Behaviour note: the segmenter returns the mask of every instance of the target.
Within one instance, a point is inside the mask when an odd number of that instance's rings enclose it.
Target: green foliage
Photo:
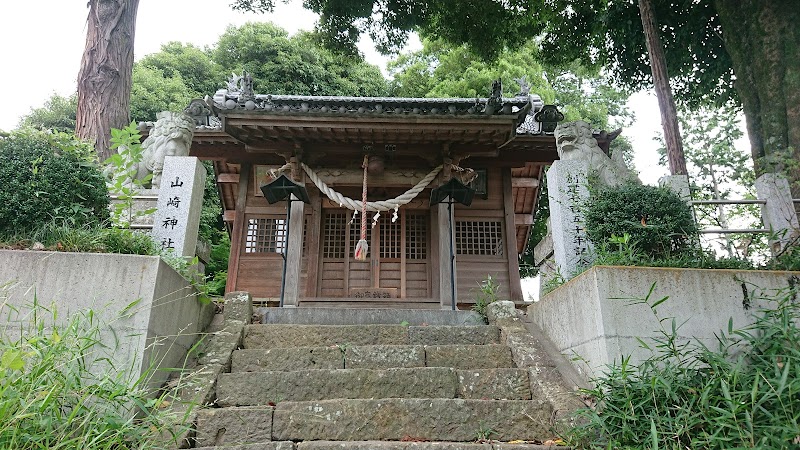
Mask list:
[[[343,53],[357,54],[356,45],[361,33],[368,33],[376,44],[378,50],[385,53],[396,52],[403,47],[410,31],[418,31],[433,38],[442,38],[456,44],[467,44],[478,54],[489,59],[505,48],[516,48],[522,40],[536,36],[541,31],[541,24],[546,22],[540,2],[533,2],[529,0],[511,0],[503,2],[460,0],[422,0],[410,2],[378,2],[374,0],[314,0],[303,3],[305,7],[320,15],[317,31],[325,45]],[[232,6],[236,9],[261,12],[271,11],[275,0],[235,0]]]
[[[539,272],[539,268],[535,264],[534,249],[547,234],[547,224],[550,212],[549,209],[549,200],[547,188],[546,174],[540,179],[538,199],[536,203],[534,215],[534,222],[531,229],[526,247],[523,253],[519,255],[520,276],[523,278],[536,276]]]
[[[0,335],[0,437],[0,448],[22,450],[51,449],[123,450],[165,448],[169,443],[159,434],[166,424],[175,421],[158,407],[162,400],[149,398],[145,378],[129,379],[132,368],[113,367],[111,355],[117,349],[107,347],[108,342],[100,340],[107,324],[101,323],[93,311],[71,311],[69,318],[62,318],[53,310],[34,304],[29,324],[24,320],[17,329],[22,337]]]
[[[130,111],[130,116],[134,122],[147,121],[155,121],[157,113],[164,111],[181,111],[188,105],[192,98],[198,97],[197,93],[188,88],[179,72],[173,71],[171,76],[166,76],[162,70],[138,63],[133,66]]]
[[[386,95],[386,83],[379,69],[375,66],[365,63],[361,57],[335,54],[321,46],[313,34],[303,33],[290,37],[285,30],[271,23],[249,23],[237,28],[230,26],[221,37],[212,53],[213,59],[228,76],[232,72],[241,73],[243,68],[253,75],[255,92],[279,94],[314,95],[379,96]]]
[[[71,133],[75,131],[75,123],[77,111],[77,95],[74,94],[68,97],[63,97],[57,94],[53,94],[45,103],[41,108],[32,108],[30,113],[22,117],[20,123],[20,127],[26,127],[35,128],[41,130],[51,130],[60,132]]]
[[[109,199],[104,179],[94,160],[94,151],[88,144],[78,141],[71,135],[23,129],[11,133],[8,137],[0,138],[0,179],[4,185],[0,192],[0,234],[23,230],[32,230],[51,220],[60,220],[76,226],[101,223],[107,219]]]
[[[630,234],[626,234],[621,237],[613,235],[604,243],[595,246],[595,259],[592,265],[656,267],[693,268],[700,269],[756,269],[751,261],[745,258],[733,257],[720,257],[711,252],[694,247],[687,248],[682,251],[668,254],[655,256],[641,251],[632,240]]]
[[[500,286],[492,277],[491,275],[487,275],[486,279],[478,283],[479,287],[474,304],[471,309],[479,314],[486,320],[487,315],[486,310],[488,305],[498,300],[498,293]]]
[[[207,288],[209,295],[214,295],[219,296],[224,295],[225,287],[227,279],[228,261],[230,250],[230,240],[227,231],[218,231],[219,242],[211,245],[211,249],[210,260],[205,268]]]
[[[679,116],[682,132],[683,145],[689,173],[693,200],[726,199],[755,199],[753,162],[750,155],[737,149],[733,143],[744,135],[735,110],[731,108],[711,109],[704,108],[693,112],[685,111]],[[700,228],[761,228],[761,219],[758,205],[694,205],[694,212]],[[738,235],[726,234],[717,242],[729,257],[749,257],[767,252],[763,236],[751,234]],[[661,165],[666,165],[666,149],[662,147],[659,151]]]
[[[173,41],[162,45],[161,51],[146,56],[138,62],[138,66],[159,70],[164,78],[180,78],[195,98],[202,98],[206,95],[211,95],[223,85],[225,75],[220,67],[211,57],[211,51],[201,49],[191,44],[185,44]],[[183,104],[181,109],[187,105]]]
[[[149,255],[158,255],[160,250],[153,242],[149,234],[121,228],[106,228],[102,226],[88,226],[76,227],[63,222],[49,222],[34,230],[28,230],[0,233],[0,248],[30,249],[37,243],[41,244],[46,250],[59,251],[112,253]]]
[[[141,144],[141,136],[134,121],[126,127],[122,129],[111,128],[111,143],[110,148],[117,150],[105,162],[111,169],[111,180],[108,188],[111,194],[116,196],[118,201],[114,204],[114,208],[111,220],[114,226],[124,228],[129,227],[136,217],[154,212],[154,210],[133,211],[133,198],[145,184],[151,180],[152,173],[141,179],[137,178],[138,165],[142,160],[144,151]]]
[[[584,391],[584,395],[597,407],[580,411],[584,424],[571,431],[570,444],[578,448],[603,449],[619,448],[668,449],[795,448],[800,442],[800,331],[796,325],[800,318],[800,305],[795,300],[796,291],[791,288],[772,299],[772,307],[759,312],[755,324],[736,331],[730,322],[726,333],[719,333],[717,349],[680,339],[675,319],[659,319],[662,325],[656,338],[649,344],[640,339],[641,345],[653,351],[652,357],[634,365],[627,356],[608,367],[604,375],[592,381],[595,388]],[[652,299],[652,289],[644,299],[634,299],[633,303],[647,303],[656,315],[656,307],[670,298]]]
[[[403,97],[456,97],[471,98],[488,96],[492,82],[500,77],[504,82],[504,96],[515,96],[519,91],[519,85],[512,80],[525,76],[530,86],[530,92],[540,95],[545,103],[556,104],[565,115],[566,121],[583,120],[601,128],[608,126],[610,115],[618,119],[626,119],[630,114],[624,105],[628,97],[625,93],[611,87],[604,78],[576,64],[571,64],[565,69],[543,65],[537,43],[530,41],[517,50],[507,50],[499,53],[496,62],[488,64],[466,46],[454,46],[441,41],[425,40],[421,51],[401,55],[389,64],[393,79],[391,86],[392,95]]]
[[[590,240],[597,245],[601,245],[614,236],[629,235],[631,241],[639,251],[655,259],[681,254],[691,248],[696,239],[697,229],[689,207],[679,196],[668,189],[630,183],[616,187],[601,188],[592,192],[591,199],[584,212],[586,232]]]
[[[608,68],[615,84],[637,90],[652,86],[652,78],[639,9],[637,2],[598,2],[591,0],[555,0],[546,3],[548,21],[543,24],[542,53],[549,62],[557,64],[570,63],[577,60],[588,66]],[[677,99],[692,105],[715,103],[720,105],[736,99],[731,58],[724,46],[719,18],[711,0],[669,2],[651,1],[660,27],[660,33],[672,86]],[[570,14],[562,14],[569,9]]]

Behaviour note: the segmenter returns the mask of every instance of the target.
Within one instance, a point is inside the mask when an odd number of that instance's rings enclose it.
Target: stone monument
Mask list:
[[[558,273],[566,279],[572,278],[579,270],[590,265],[594,258],[592,244],[587,237],[582,210],[589,199],[588,184],[591,178],[601,185],[616,186],[628,182],[640,183],[635,173],[625,166],[623,162],[609,158],[598,145],[588,123],[581,121],[559,124],[554,131],[559,159],[553,163],[547,173],[548,194],[550,205],[550,231],[552,235],[552,249]]]
[[[205,169],[197,158],[184,156],[167,156],[164,161],[162,182],[158,197],[157,210],[155,214],[152,232],[153,240],[165,251],[171,250],[178,256],[193,257],[195,254],[206,173]]]

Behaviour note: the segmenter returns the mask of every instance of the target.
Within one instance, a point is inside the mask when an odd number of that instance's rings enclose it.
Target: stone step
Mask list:
[[[282,371],[231,373],[221,373],[216,384],[217,404],[222,407],[235,406],[251,406],[276,404],[286,401],[306,401],[336,399],[402,398],[449,398],[531,400],[531,389],[528,371],[524,369],[491,369],[457,370],[446,368],[431,367],[427,368],[399,368],[382,370],[358,369]]]
[[[497,344],[487,345],[376,345],[350,346],[344,345],[258,349],[248,348],[235,351],[232,356],[231,372],[284,371],[315,369],[337,369],[354,368],[381,369],[411,367],[447,367],[461,369],[502,368],[515,368],[510,348]]]
[[[484,323],[482,317],[473,311],[429,310],[413,309],[409,310],[384,308],[365,308],[351,309],[322,307],[318,308],[272,308],[263,307],[254,309],[255,313],[261,315],[263,324],[313,324],[336,325],[396,324],[406,323],[412,325],[480,325]]]
[[[450,326],[446,325],[426,326],[382,325],[331,325],[255,324],[246,327],[243,348],[265,348],[312,347],[338,345],[356,346],[361,345],[432,345],[465,344],[478,345],[491,344],[499,342],[500,333],[497,327],[485,325],[476,325]]]
[[[539,400],[518,401],[455,399],[343,399],[302,402],[280,402],[277,406],[237,407],[198,410],[196,439],[198,447],[278,441],[326,440],[337,441],[361,441],[380,440],[385,441],[418,440],[468,442],[483,437],[502,441],[546,439],[550,434],[552,408],[548,402]]]
[[[275,441],[269,442],[219,447],[202,447],[195,450],[210,450],[214,449],[225,450],[555,450],[570,450],[566,447],[520,443],[488,442],[484,443],[442,442],[413,442],[379,441],[306,441],[295,443],[291,441]]]

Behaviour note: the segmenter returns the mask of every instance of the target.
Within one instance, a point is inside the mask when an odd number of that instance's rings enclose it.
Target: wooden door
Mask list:
[[[345,210],[332,209],[323,211],[322,242],[321,254],[322,262],[318,295],[324,297],[417,298],[430,298],[429,263],[429,213],[424,210],[401,210],[395,222],[384,214],[374,227],[369,223],[367,231],[367,240],[370,246],[367,261],[357,261],[354,257],[355,246],[360,238],[360,217],[351,223],[352,213]]]

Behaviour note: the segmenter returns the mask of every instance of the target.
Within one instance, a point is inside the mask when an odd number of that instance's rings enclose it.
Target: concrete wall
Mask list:
[[[31,305],[35,302],[46,307],[55,306],[60,321],[78,312],[92,309],[102,327],[102,338],[117,371],[133,368],[129,376],[135,379],[153,369],[149,383],[153,388],[162,385],[169,374],[165,369],[182,367],[187,350],[193,345],[213,315],[213,305],[200,305],[195,290],[181,276],[156,256],[0,250],[0,324],[4,325],[6,333],[16,333],[30,322]]]
[[[679,326],[678,335],[685,339],[697,338],[712,346],[716,343],[715,334],[728,329],[728,321],[732,318],[734,328],[741,328],[752,323],[759,308],[769,305],[768,298],[788,289],[789,285],[800,281],[800,272],[716,270],[595,266],[542,298],[528,308],[528,316],[540,326],[563,354],[584,358],[586,362],[576,362],[577,368],[587,377],[599,375],[604,367],[624,355],[631,355],[634,363],[649,356],[650,352],[640,346],[637,337],[643,338],[649,345],[663,325],[667,331],[671,329],[671,319],[660,323],[659,319],[674,318]],[[646,297],[655,282],[655,287],[649,298],[650,305],[666,296],[670,298],[656,308],[657,315],[648,305],[636,302]]]

